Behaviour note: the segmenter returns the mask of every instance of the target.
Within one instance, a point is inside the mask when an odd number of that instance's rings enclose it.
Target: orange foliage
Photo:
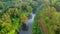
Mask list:
[[[26,22],[28,19],[24,14],[21,19],[22,22]]]

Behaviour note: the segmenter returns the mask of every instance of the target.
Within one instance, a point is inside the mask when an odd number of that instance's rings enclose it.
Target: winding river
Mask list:
[[[28,26],[28,30],[27,31],[23,31],[21,26],[19,34],[32,34],[32,25],[34,21],[34,17],[35,17],[37,11],[45,5],[43,4],[42,4],[40,5],[36,8],[37,9],[31,12],[33,13],[31,13],[29,18],[26,22],[25,24]]]

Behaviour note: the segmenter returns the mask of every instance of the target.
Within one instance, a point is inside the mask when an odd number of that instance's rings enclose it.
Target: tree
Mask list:
[[[33,8],[32,10],[32,7],[27,5],[26,9],[27,9],[28,12],[32,12]]]
[[[10,16],[6,13],[5,15],[4,13],[1,19],[2,21],[1,28],[2,26],[1,33],[4,34],[5,34],[9,32],[12,28],[12,24],[10,18]],[[0,22],[1,22],[1,21],[0,20]]]
[[[8,13],[9,13],[11,17],[19,17],[18,10],[17,8],[9,8]]]
[[[60,2],[56,2],[55,5],[55,7],[58,13],[60,10]]]
[[[34,7],[34,8],[38,6],[38,2],[34,1],[32,3],[32,7]]]
[[[24,15],[21,17],[21,22],[24,23],[29,19]]]

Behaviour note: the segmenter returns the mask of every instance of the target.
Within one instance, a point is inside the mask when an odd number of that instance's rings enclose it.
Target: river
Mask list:
[[[35,17],[37,11],[45,5],[43,4],[40,5],[40,6],[36,8],[37,9],[30,14],[30,19],[29,19],[24,23],[28,26],[28,30],[27,31],[23,31],[21,26],[19,34],[32,34],[32,25],[34,21],[34,17]]]

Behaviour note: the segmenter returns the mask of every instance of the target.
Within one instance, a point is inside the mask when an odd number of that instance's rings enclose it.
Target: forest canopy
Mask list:
[[[23,24],[24,23],[28,20],[28,18],[31,13],[31,12],[35,11],[36,8],[39,7],[41,4],[44,4],[44,6],[37,11],[36,11],[36,15],[34,19],[33,27],[32,27],[32,34],[44,34],[44,32],[46,32],[46,34],[60,34],[60,0],[0,0],[0,34],[18,34],[20,32],[20,29]],[[44,26],[45,29],[43,30],[42,25]],[[35,31],[38,29],[38,32]],[[37,25],[39,25],[37,26]],[[45,31],[43,32],[43,31]]]

